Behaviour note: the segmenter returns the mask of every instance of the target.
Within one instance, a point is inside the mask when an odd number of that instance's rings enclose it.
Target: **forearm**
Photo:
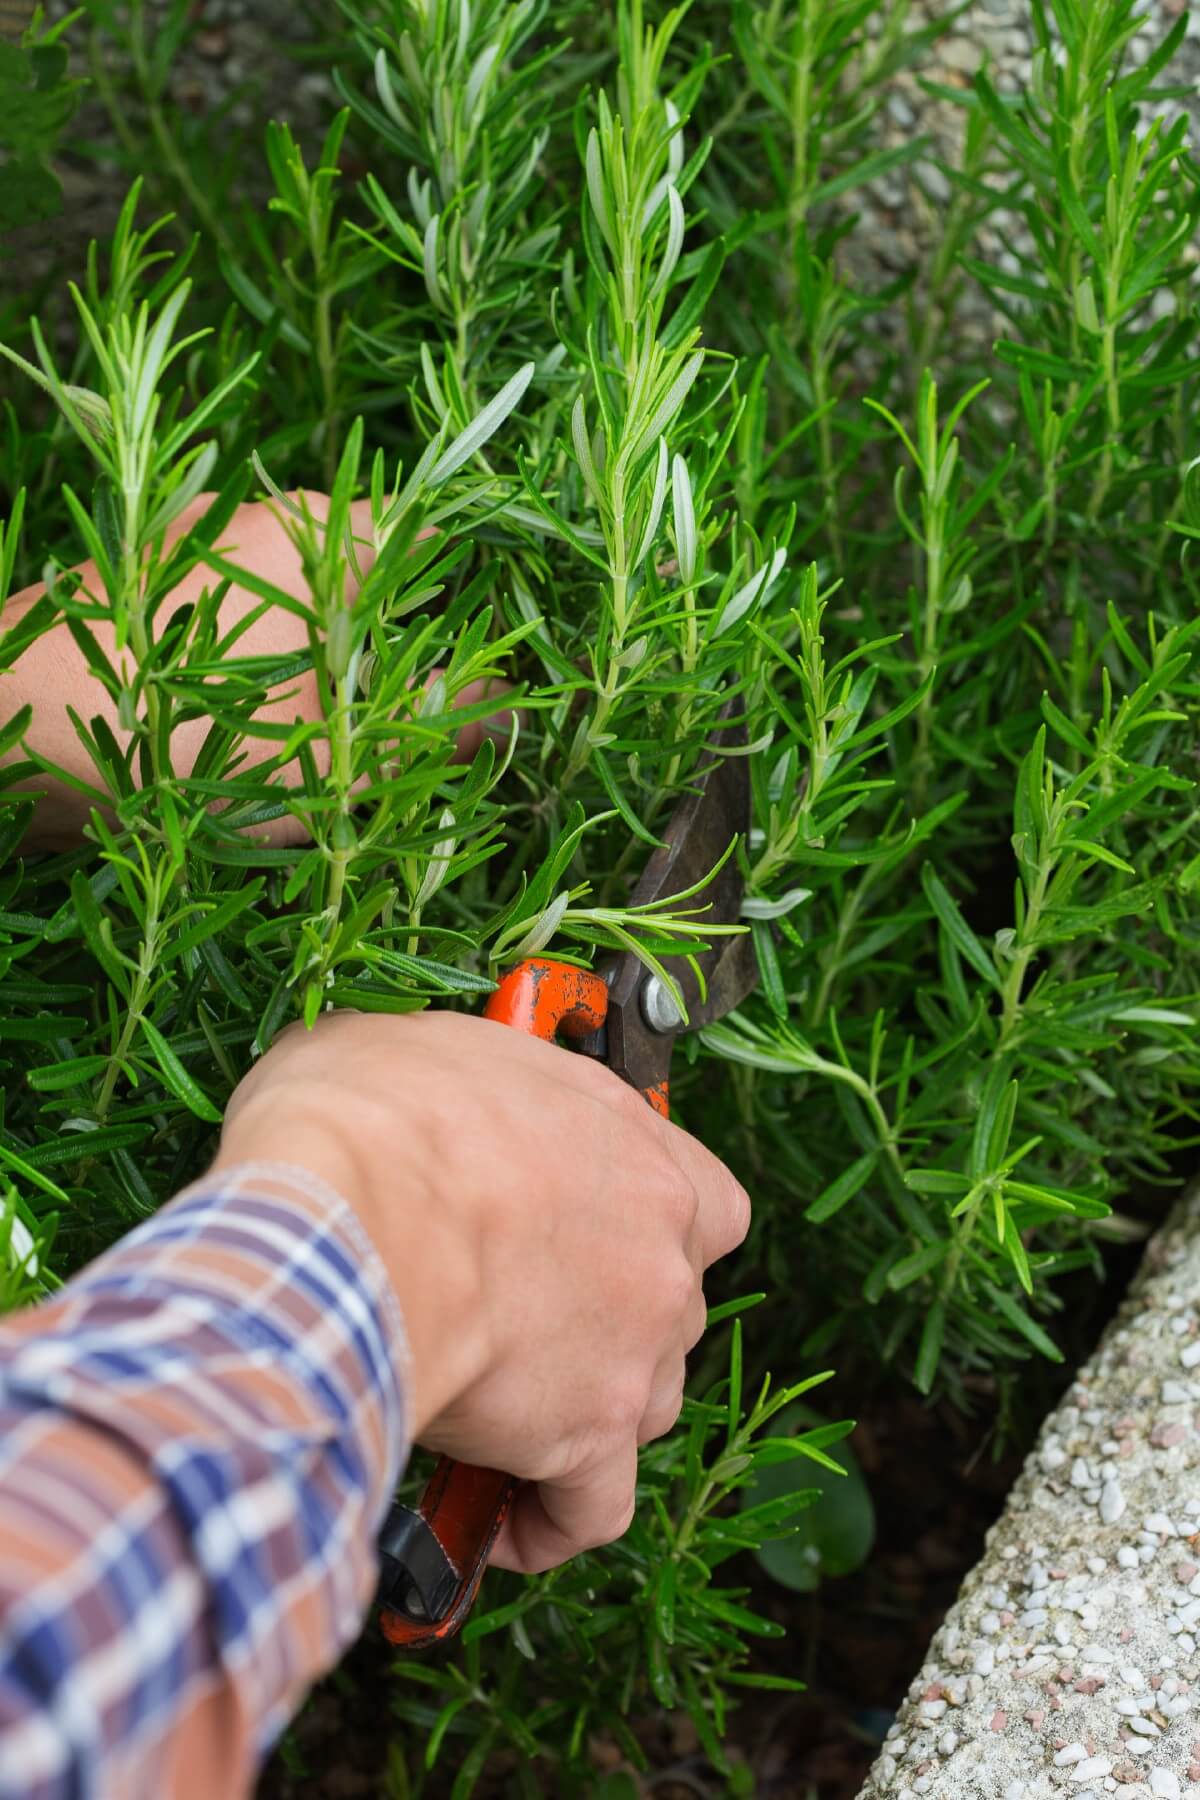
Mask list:
[[[50,1303],[5,1323],[0,1339],[0,1793],[30,1800],[86,1793],[160,1797],[247,1793],[259,1758],[314,1680],[356,1635],[375,1583],[374,1539],[406,1450],[400,1379],[407,1352],[396,1300],[374,1249],[348,1208],[325,1189],[261,1167],[211,1177],[135,1232]]]

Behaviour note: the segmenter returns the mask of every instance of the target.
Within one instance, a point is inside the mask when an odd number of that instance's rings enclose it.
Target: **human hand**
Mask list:
[[[670,1430],[681,1407],[686,1355],[704,1329],[703,1271],[742,1240],[750,1220],[748,1197],[724,1165],[600,1064],[478,1017],[433,1012],[402,1016],[325,1014],[312,1031],[290,1027],[238,1087],[227,1111],[217,1166],[258,1159],[298,1163],[321,1176],[351,1202],[383,1257],[405,1314],[413,1355],[411,1426],[420,1443],[460,1460],[505,1470],[526,1480],[491,1559],[500,1566],[534,1573],[623,1534],[633,1513],[637,1445]]]
[[[60,623],[34,641],[2,679],[0,718],[11,716],[27,701],[33,701],[33,719],[25,742],[39,756],[83,781],[94,781],[96,775],[69,721],[68,707],[85,719],[102,716],[123,748],[131,735],[120,723],[114,702],[88,666],[65,625]],[[237,507],[219,541],[231,561],[300,600],[308,597],[300,556],[273,506],[262,501]],[[47,777],[36,782],[42,797],[28,838],[30,848],[66,849],[80,840],[91,808],[88,799],[70,786]],[[275,606],[249,625],[238,640],[238,655],[278,657],[281,661],[308,647],[304,620]],[[257,711],[260,719],[289,723],[321,716],[316,675],[309,670],[279,686]],[[209,729],[209,721],[201,718],[178,725],[171,739],[172,766],[181,777],[190,774]],[[262,603],[257,594],[234,582],[221,600],[220,629],[227,633]],[[370,501],[361,499],[349,508],[360,569],[365,577],[373,564]],[[179,582],[163,615],[181,605],[195,603],[218,579],[206,565],[197,565]],[[297,845],[308,840],[304,820],[287,814],[257,829],[255,835],[273,846]],[[215,495],[200,494],[163,533],[167,549],[202,517]],[[7,629],[42,595],[40,584],[4,601],[0,623]],[[465,725],[456,744],[456,761],[472,758],[488,725],[482,720]],[[116,667],[132,652],[117,653],[113,627],[101,619],[90,626],[102,650]],[[276,754],[273,741],[250,737],[243,746],[245,770]],[[302,495],[314,519],[322,523],[328,515],[328,496],[307,490]],[[476,681],[455,696],[455,704],[470,705],[485,697],[484,684]],[[85,588],[96,594],[102,590],[94,563],[79,565]],[[280,772],[283,785],[300,780],[298,763]],[[328,746],[312,746],[319,769]],[[18,760],[25,754],[18,746],[4,760]]]

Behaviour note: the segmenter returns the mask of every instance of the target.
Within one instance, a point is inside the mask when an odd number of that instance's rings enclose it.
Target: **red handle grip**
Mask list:
[[[380,1613],[380,1625],[385,1637],[396,1646],[411,1650],[427,1649],[457,1634],[473,1604],[486,1569],[490,1551],[508,1513],[519,1482],[503,1472],[464,1464],[442,1457],[421,1498],[417,1518],[405,1521],[410,1527],[422,1523],[435,1540],[457,1582],[436,1617],[420,1617],[385,1603]]]

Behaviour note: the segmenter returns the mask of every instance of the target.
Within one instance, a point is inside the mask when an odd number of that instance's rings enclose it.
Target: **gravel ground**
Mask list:
[[[959,104],[928,94],[921,81],[960,91],[969,89],[973,75],[986,63],[999,93],[1012,94],[1029,84],[1034,40],[1030,0],[974,0],[918,64],[893,78],[881,141],[887,149],[910,142],[914,135],[929,134],[930,154],[853,193],[848,202],[861,223],[842,249],[848,275],[869,292],[927,260],[954,191],[940,163],[960,167],[964,116]],[[1193,124],[1193,142],[1200,141],[1200,4],[1188,9],[1187,0],[1145,0],[1132,54],[1140,63],[1156,48],[1181,14],[1187,10],[1187,36],[1164,80],[1190,88],[1191,99],[1166,101],[1159,110],[1171,119],[1185,103]],[[1014,216],[998,210],[980,232],[973,253],[1015,274],[1018,264],[1000,234],[1013,235]],[[996,321],[982,296],[971,290],[960,303],[954,326],[957,338],[987,343],[995,335]],[[946,16],[947,0],[913,0],[909,18],[916,31]],[[881,331],[898,338],[904,322],[899,315],[879,320]]]
[[[1153,1241],[1124,1305],[1062,1405],[1050,1416],[979,1562],[935,1637],[860,1800],[1103,1800],[1200,1800],[1200,1192],[1192,1192]]]
[[[185,121],[199,127],[228,105],[217,134],[249,132],[249,142],[261,145],[263,125],[271,118],[287,121],[305,145],[317,144],[337,105],[331,80],[322,69],[305,65],[304,51],[316,38],[309,0],[192,0],[190,15],[196,29],[171,71],[167,98]],[[135,171],[115,147],[113,124],[94,88],[86,97],[53,164],[64,189],[64,210],[52,223],[11,233],[0,257],[0,297],[27,295],[45,273],[79,275],[90,239],[102,242],[110,235]],[[145,125],[132,92],[127,57],[117,45],[97,34],[96,51],[140,139],[145,140]],[[245,192],[265,197],[272,189],[264,155],[258,150],[245,166]],[[85,29],[77,25],[67,37],[74,50],[73,74],[91,79]],[[44,0],[47,17],[53,22],[78,9],[75,0]],[[168,0],[149,0],[148,14],[164,14]]]

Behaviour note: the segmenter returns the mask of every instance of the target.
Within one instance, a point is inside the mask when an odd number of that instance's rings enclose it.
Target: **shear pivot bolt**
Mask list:
[[[641,1009],[647,1025],[656,1032],[665,1033],[678,1029],[682,1022],[682,1015],[676,1002],[670,991],[658,976],[652,974],[644,983],[641,992]]]

